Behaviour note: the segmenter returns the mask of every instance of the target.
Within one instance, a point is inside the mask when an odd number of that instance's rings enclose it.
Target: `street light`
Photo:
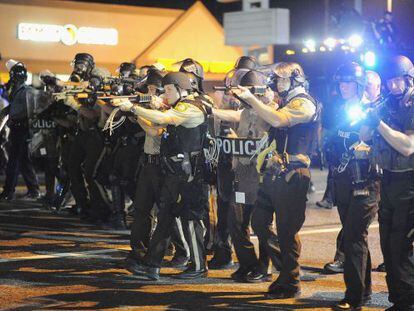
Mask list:
[[[316,47],[316,43],[313,39],[309,39],[304,42],[305,46],[308,50],[312,52],[313,50],[314,52]]]
[[[357,48],[362,45],[363,41],[362,37],[359,35],[355,34],[351,36],[350,36],[348,40],[349,45],[352,47]]]
[[[324,45],[328,47],[330,49],[336,48],[335,47],[337,43],[337,40],[331,37],[328,38],[324,40]]]

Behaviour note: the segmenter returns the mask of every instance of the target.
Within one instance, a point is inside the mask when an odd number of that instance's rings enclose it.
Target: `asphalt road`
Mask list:
[[[305,280],[302,284],[302,295],[299,299],[273,300],[267,299],[263,295],[270,283],[254,284],[235,283],[228,277],[233,270],[210,271],[207,279],[192,281],[178,281],[170,276],[180,271],[173,269],[162,269],[162,276],[159,282],[138,280],[123,268],[123,261],[129,248],[128,231],[108,231],[81,221],[77,217],[64,214],[54,214],[46,210],[39,203],[20,200],[9,203],[0,202],[0,310],[93,310],[97,309],[182,310],[220,310],[224,309],[241,310],[329,310],[333,303],[343,298],[344,285],[342,275],[322,275],[321,271],[325,263],[332,260],[335,250],[335,240],[340,227],[336,208],[329,210],[315,208],[314,203],[321,198],[324,189],[326,172],[314,170],[313,177],[317,192],[310,196],[306,222],[301,232],[302,244],[301,262]],[[365,309],[370,310],[382,310],[389,306],[387,299],[387,290],[383,273],[373,271],[373,300]],[[370,227],[369,244],[374,268],[383,261],[379,246],[378,223],[374,222]]]

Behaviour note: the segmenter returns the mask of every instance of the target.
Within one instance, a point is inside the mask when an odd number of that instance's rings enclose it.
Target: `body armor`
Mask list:
[[[414,155],[407,157],[401,154],[385,141],[385,140],[379,133],[375,132],[373,139],[373,150],[371,160],[372,165],[377,165],[382,169],[393,171],[407,171],[414,170]],[[408,99],[398,105],[395,105],[395,110],[389,105],[384,108],[381,114],[384,122],[393,129],[404,133],[414,130],[414,97],[412,94]]]
[[[336,125],[332,131],[332,132],[327,140],[327,156],[329,163],[335,167],[339,167],[343,159],[343,158],[349,156],[348,154],[351,147],[352,146],[359,141],[360,122],[353,125],[352,126],[346,115],[346,110],[342,107],[337,113],[334,117],[336,121]]]
[[[272,128],[270,132],[270,142],[276,139],[276,149],[278,154],[282,155],[286,153],[289,155],[303,155],[308,156],[312,149],[313,143],[317,135],[317,129],[320,116],[320,108],[317,102],[310,96],[306,94],[299,94],[291,99],[290,101],[299,98],[304,98],[310,100],[316,107],[316,114],[310,122],[298,124],[291,127],[279,128]]]
[[[168,172],[173,174],[185,171],[186,175],[191,175],[200,169],[204,161],[198,158],[203,156],[202,152],[206,137],[207,127],[206,116],[203,123],[193,128],[187,128],[181,125],[177,126],[173,125],[168,125],[161,139],[160,153],[163,159],[164,169]],[[204,112],[202,108],[202,104],[197,102],[197,100],[185,100],[186,103],[194,105]],[[185,164],[189,164],[186,169]]]

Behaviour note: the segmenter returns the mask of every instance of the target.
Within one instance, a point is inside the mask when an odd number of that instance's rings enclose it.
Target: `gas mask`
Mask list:
[[[87,64],[83,63],[75,63],[73,71],[70,77],[70,80],[73,82],[81,82],[81,81],[86,79],[87,74],[88,70],[89,69]]]
[[[71,64],[73,68],[73,72],[72,72],[70,77],[70,81],[75,82],[79,82],[84,81],[89,79],[90,75],[91,72],[94,67],[94,62],[93,58],[90,54],[84,53],[80,53],[76,54],[74,59]]]
[[[17,63],[17,64],[13,66],[10,70],[10,78],[11,84],[19,85],[23,83],[27,80],[27,70],[23,64],[21,63]]]

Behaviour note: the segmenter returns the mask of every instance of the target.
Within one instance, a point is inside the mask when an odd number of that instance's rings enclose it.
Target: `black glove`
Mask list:
[[[374,109],[369,109],[367,112],[366,119],[365,117],[364,124],[366,125],[373,129],[377,129],[381,121],[381,119],[378,113],[378,110]]]

